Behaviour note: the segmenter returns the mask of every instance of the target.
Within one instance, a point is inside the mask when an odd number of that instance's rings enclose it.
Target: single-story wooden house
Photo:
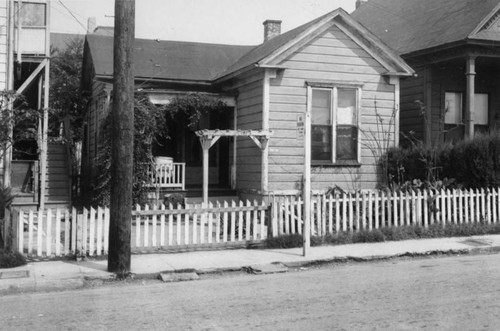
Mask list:
[[[169,174],[177,179],[177,173],[182,173],[182,183],[172,183],[187,191],[201,187],[203,180],[203,154],[211,157],[207,171],[211,189],[217,186],[230,187],[242,198],[273,195],[294,194],[300,192],[304,170],[304,148],[311,148],[313,191],[325,191],[337,185],[345,189],[374,189],[378,182],[377,158],[386,147],[396,145],[399,135],[399,94],[400,78],[414,75],[413,70],[381,41],[340,8],[281,35],[279,21],[264,21],[264,43],[255,46],[220,45],[199,43],[137,39],[135,43],[135,79],[137,91],[146,92],[153,103],[161,104],[176,96],[192,92],[221,96],[232,110],[224,115],[214,114],[208,118],[204,130],[195,131],[177,123],[169,155],[159,152],[160,162],[174,162]],[[95,163],[99,146],[99,132],[103,117],[109,110],[113,74],[112,37],[90,33],[86,39],[84,59],[83,88],[91,91],[92,97],[88,110],[83,155],[84,182],[91,184],[96,177]],[[304,117],[307,111],[311,114],[312,141],[310,146],[304,146]]]
[[[429,145],[439,144],[445,141],[454,141],[480,133],[496,129],[500,122],[500,0],[365,0],[351,15],[370,30],[398,53],[416,71],[417,75],[402,82],[401,89],[401,132],[413,136]]]

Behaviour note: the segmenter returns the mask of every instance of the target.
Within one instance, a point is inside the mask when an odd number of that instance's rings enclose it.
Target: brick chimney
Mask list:
[[[356,0],[355,8],[357,9],[362,5],[368,2],[368,0]]]
[[[96,23],[96,18],[94,17],[90,17],[88,18],[87,27],[87,34],[92,34],[95,30],[97,26]]]
[[[281,25],[282,21],[278,20],[267,20],[263,22],[264,28],[264,42],[265,42],[281,34]]]

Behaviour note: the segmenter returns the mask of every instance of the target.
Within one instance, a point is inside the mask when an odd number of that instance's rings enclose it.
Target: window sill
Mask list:
[[[328,163],[314,162],[314,160],[311,164],[312,167],[319,168],[337,168],[346,167],[357,168],[361,167],[362,164],[356,161],[341,161],[334,163]]]

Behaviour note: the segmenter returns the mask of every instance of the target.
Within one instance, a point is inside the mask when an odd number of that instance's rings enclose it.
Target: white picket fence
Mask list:
[[[165,205],[149,207],[138,206],[132,211],[131,228],[131,247],[133,251],[140,252],[145,250],[174,249],[202,246],[221,246],[238,245],[261,241],[267,238],[266,213],[268,206],[264,203],[246,201],[237,203],[209,204],[205,207],[187,209],[180,206]],[[106,255],[108,251],[108,244],[110,213],[108,208],[86,209],[79,211],[72,209],[48,209],[44,211],[20,211],[14,215],[17,232],[17,249],[28,256],[53,257],[69,255],[86,255],[93,256]]]
[[[414,225],[426,228],[430,225],[438,223],[442,225],[482,222],[491,223],[496,223],[500,221],[500,187],[489,190],[416,190],[408,193],[384,191],[376,192],[363,192],[313,196],[311,202],[311,235],[318,235],[335,234],[341,231],[356,231],[377,229],[383,227],[393,227]],[[301,197],[291,196],[275,198],[272,204],[272,237],[286,234],[302,234],[303,202]]]
[[[282,196],[271,199],[270,203],[258,202],[210,204],[204,207],[184,208],[180,206],[136,206],[132,212],[131,225],[131,246],[133,251],[137,252],[198,247],[222,247],[260,242],[270,235],[274,237],[286,234],[302,234],[303,220],[303,202],[300,197]],[[378,229],[382,227],[417,226],[427,227],[433,224],[441,225],[484,222],[489,223],[500,223],[500,188],[490,190],[455,190],[399,192],[379,192],[353,193],[313,196],[311,202],[311,235],[336,234],[340,232]],[[30,256],[107,255],[110,215],[109,208],[89,208],[82,211],[63,209],[48,209],[44,211],[21,211],[13,214],[17,240],[15,244],[19,251]]]

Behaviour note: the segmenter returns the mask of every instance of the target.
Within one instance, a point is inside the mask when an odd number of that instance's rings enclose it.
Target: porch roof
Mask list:
[[[368,0],[352,13],[352,17],[369,29],[391,47],[402,55],[447,44],[466,40],[470,38],[481,38],[499,40],[498,32],[495,37],[487,33],[473,33],[481,24],[500,4],[500,0],[372,0]]]

